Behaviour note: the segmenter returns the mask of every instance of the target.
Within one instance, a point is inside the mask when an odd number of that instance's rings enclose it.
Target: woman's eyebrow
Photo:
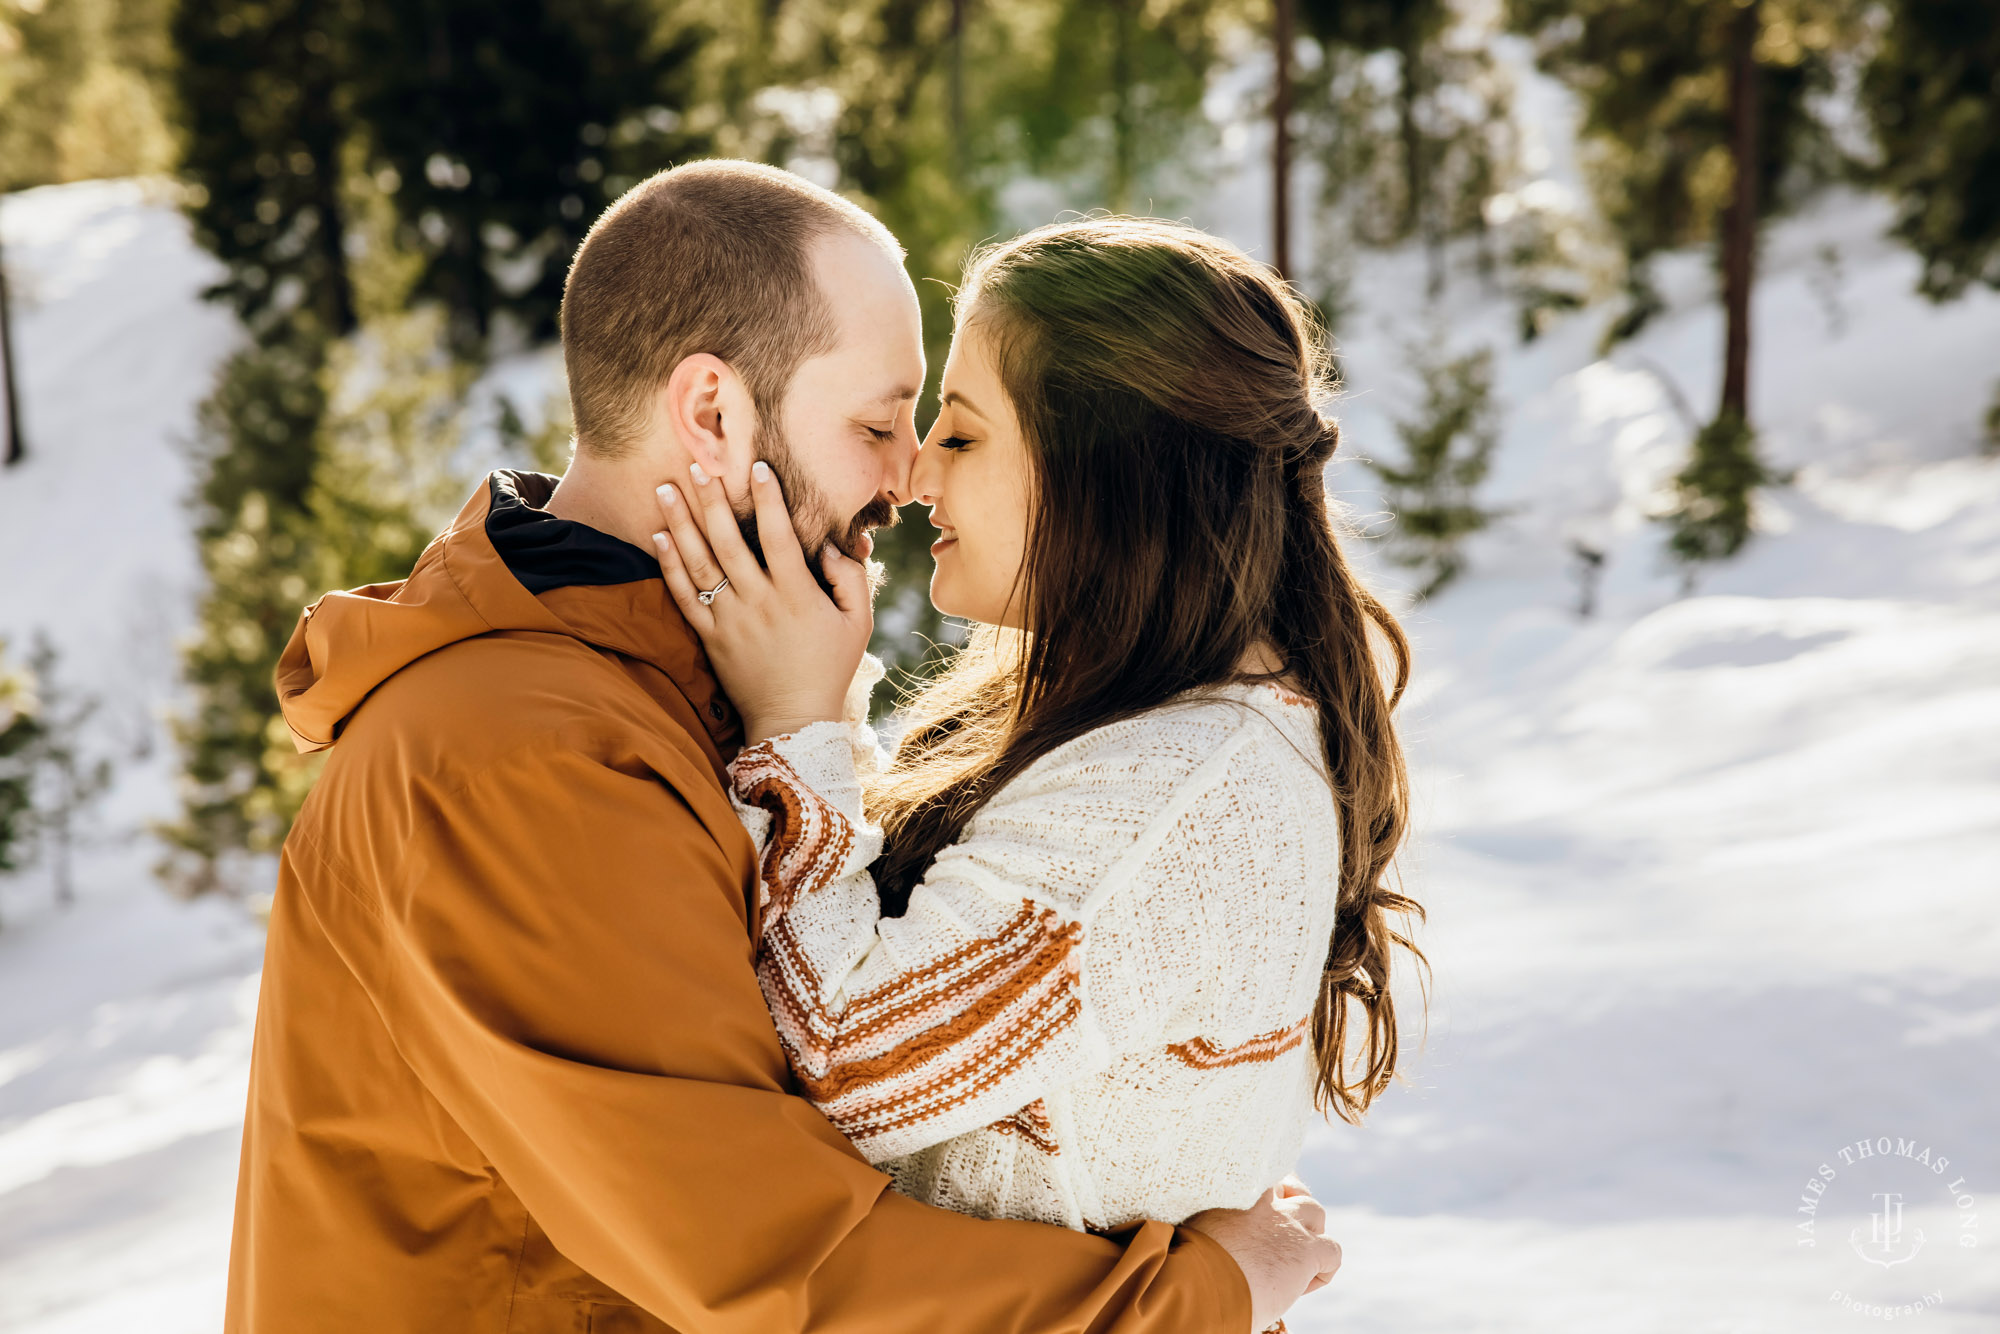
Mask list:
[[[962,394],[956,391],[946,392],[942,397],[941,403],[948,406],[955,404],[960,406],[972,414],[983,418],[984,414]]]

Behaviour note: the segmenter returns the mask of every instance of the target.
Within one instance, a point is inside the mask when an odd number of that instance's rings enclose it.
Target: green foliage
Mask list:
[[[1064,181],[1073,208],[1149,212],[1173,205],[1169,166],[1185,155],[1201,124],[1198,113],[1209,75],[1217,63],[1223,26],[1240,15],[1238,6],[1178,0],[1070,0],[1066,2],[993,7],[989,58],[997,75],[985,117],[1005,132],[988,149],[1038,175]]]
[[[319,771],[320,757],[297,754],[271,686],[276,664],[305,604],[325,590],[401,579],[462,497],[464,482],[450,470],[469,369],[448,350],[441,310],[422,308],[369,321],[349,340],[254,346],[231,358],[199,416],[195,444],[205,480],[199,498],[196,533],[209,588],[182,668],[193,702],[174,727],[184,758],[182,816],[160,831],[171,849],[161,873],[178,890],[191,894],[227,887],[235,856],[275,853]]]
[[[1431,597],[1464,571],[1463,539],[1487,526],[1499,512],[1478,505],[1475,492],[1488,473],[1499,433],[1492,398],[1493,353],[1486,347],[1452,358],[1439,340],[1411,351],[1423,391],[1416,416],[1394,422],[1406,459],[1400,465],[1371,460],[1368,466],[1381,478],[1385,500],[1393,516],[1396,559],[1422,576],[1419,596]]]
[[[348,132],[343,77],[344,42],[359,0],[183,0],[174,19],[178,88],[187,132],[182,175],[193,186],[189,209],[198,241],[228,265],[228,275],[210,294],[229,299],[255,334],[264,338],[329,337],[347,333],[355,323],[339,188],[340,150]]]
[[[1538,66],[1567,84],[1580,98],[1586,171],[1600,210],[1618,236],[1631,267],[1639,270],[1661,250],[1715,239],[1733,187],[1729,103],[1730,37],[1738,0],[1507,0],[1509,26],[1536,39]],[[1854,39],[1854,0],[1763,0],[1756,54],[1760,69],[1759,193],[1762,216],[1778,213],[1839,167],[1825,128],[1811,115],[1811,98],[1834,87],[1836,56]],[[1614,330],[1625,337],[1637,332],[1656,307],[1642,272],[1630,280],[1632,297]]]
[[[1696,436],[1689,461],[1675,479],[1676,503],[1669,515],[1668,551],[1684,565],[1720,560],[1735,555],[1751,537],[1752,499],[1755,489],[1780,479],[1758,459],[1754,429],[1738,415],[1721,414]]]
[[[1897,196],[1898,210],[1894,233],[1913,248],[1924,263],[1919,290],[1936,300],[1954,297],[1975,281],[2000,288],[2000,7],[1987,0],[1891,0],[1888,26],[1862,83],[1862,100],[1882,150],[1875,179]]]
[[[370,0],[352,27],[350,60],[353,120],[366,129],[370,173],[394,199],[401,222],[398,245],[425,258],[415,296],[440,299],[454,317],[463,346],[482,347],[497,313],[507,311],[531,339],[552,338],[568,259],[592,221],[629,186],[703,146],[683,125],[697,37],[662,18],[672,8],[639,0],[542,0],[534,5],[495,5],[478,0]]]
[[[185,174],[196,189],[191,209],[199,239],[230,266],[220,287],[260,336],[310,317],[325,335],[342,336],[356,325],[349,252],[357,242],[345,201],[370,192],[393,202],[399,249],[422,257],[413,294],[443,301],[460,347],[477,354],[502,313],[529,338],[551,337],[567,259],[598,212],[638,179],[700,149],[704,139],[683,127],[697,40],[649,0],[552,0],[496,7],[463,0],[184,0],[173,25],[186,130]]]
[[[29,754],[42,735],[38,703],[29,674],[7,663],[5,641],[0,639],[0,872],[18,869],[22,859],[21,849],[29,836],[33,794],[33,778]]]
[[[167,37],[171,0],[0,0],[0,191],[48,183],[165,171],[172,163],[174,144],[169,124],[171,47]]]
[[[272,681],[279,655],[305,602],[318,590],[306,499],[318,461],[324,401],[325,340],[299,336],[242,350],[223,366],[215,390],[199,409],[193,447],[202,482],[196,498],[196,538],[207,583],[196,635],[183,654],[182,672],[192,703],[173,723],[182,758],[182,815],[162,832],[171,852],[161,872],[176,889],[192,894],[223,887],[223,862],[234,852],[272,853],[290,826],[280,795],[308,783],[314,770],[282,752],[290,747],[275,712]]]
[[[1305,122],[1300,146],[1324,168],[1321,208],[1330,230],[1347,232],[1378,246],[1417,237],[1429,248],[1431,295],[1440,291],[1445,278],[1443,246],[1450,238],[1485,232],[1484,205],[1512,164],[1510,91],[1483,38],[1463,24],[1449,0],[1307,0],[1299,6],[1303,28],[1319,41],[1324,57],[1300,80],[1299,103]],[[1395,56],[1393,86],[1383,86],[1371,73],[1381,67],[1367,58],[1381,52]]]
[[[170,849],[161,873],[176,889],[192,894],[229,886],[237,857],[275,852],[319,770],[319,758],[299,755],[281,718],[272,685],[276,664],[304,605],[325,590],[401,579],[462,497],[463,482],[450,468],[470,366],[451,353],[444,313],[435,303],[411,308],[409,298],[423,260],[394,248],[394,212],[385,197],[359,189],[342,200],[351,233],[363,243],[351,277],[360,326],[345,339],[326,338],[308,317],[232,356],[198,414],[193,451],[201,483],[195,503],[196,538],[208,586],[182,669],[192,702],[174,724],[183,759],[181,817],[160,831]]]

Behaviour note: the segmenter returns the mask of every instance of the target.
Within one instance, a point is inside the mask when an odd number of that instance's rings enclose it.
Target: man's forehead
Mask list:
[[[882,393],[867,401],[866,406],[887,408],[898,407],[905,403],[912,402],[920,396],[921,386],[906,385]]]

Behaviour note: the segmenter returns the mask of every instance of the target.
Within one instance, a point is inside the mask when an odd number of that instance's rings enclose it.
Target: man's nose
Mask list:
[[[921,443],[913,427],[907,433],[899,432],[894,447],[888,450],[882,492],[892,504],[899,507],[910,503],[915,497],[912,478]]]

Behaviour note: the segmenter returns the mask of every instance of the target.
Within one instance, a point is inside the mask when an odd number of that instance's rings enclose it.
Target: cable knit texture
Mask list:
[[[962,1212],[1108,1230],[1143,1219],[1178,1221],[1206,1207],[1245,1207],[1293,1167],[1312,1113],[1309,1019],[1334,923],[1340,847],[1312,705],[1269,686],[1227,686],[1091,732],[1045,756],[1000,790],[937,859],[900,919],[882,919],[869,869],[882,840],[862,815],[859,765],[881,762],[865,723],[823,723],[745,749],[731,768],[737,809],[761,850],[759,979],[803,1090],[907,1196]]]

